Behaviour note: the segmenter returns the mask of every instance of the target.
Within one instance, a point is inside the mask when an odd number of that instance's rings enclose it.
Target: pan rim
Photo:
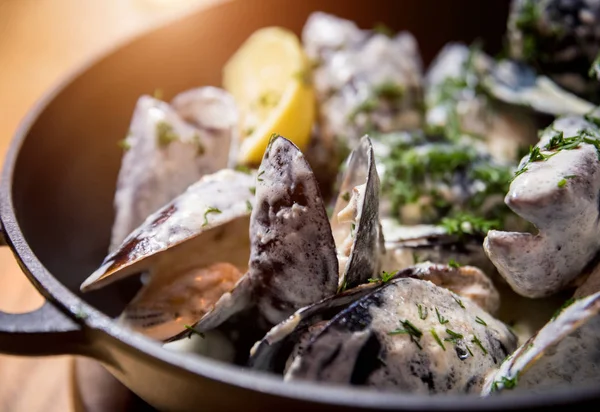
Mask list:
[[[0,217],[6,239],[21,263],[25,274],[34,285],[51,303],[88,328],[105,334],[117,344],[124,345],[125,349],[145,357],[150,361],[211,380],[224,385],[231,385],[272,396],[326,405],[365,408],[413,410],[425,409],[447,411],[499,410],[553,407],[600,399],[600,387],[565,388],[544,393],[512,393],[505,396],[484,398],[477,396],[453,395],[420,395],[377,392],[364,388],[344,386],[323,387],[317,383],[286,383],[276,376],[251,370],[198,356],[188,356],[163,349],[160,345],[138,333],[118,325],[109,317],[75,295],[46,269],[29,247],[15,215],[12,190],[15,167],[23,144],[35,122],[61,92],[93,66],[108,58],[121,48],[165,26],[161,26],[132,37],[127,41],[101,53],[78,67],[49,90],[28,112],[20,124],[11,142],[5,158],[0,185]],[[182,18],[189,18],[193,15],[220,8],[225,9],[235,7],[236,1],[209,5]],[[167,25],[176,24],[179,18],[166,23]]]

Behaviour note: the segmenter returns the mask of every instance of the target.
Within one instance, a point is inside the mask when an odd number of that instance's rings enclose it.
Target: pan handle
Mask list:
[[[31,312],[19,314],[11,314],[0,311],[0,353],[30,356],[38,356],[72,354],[79,354],[84,345],[84,330],[82,326],[69,317],[47,300],[41,307]],[[8,246],[4,234],[3,228],[0,221],[0,246]]]

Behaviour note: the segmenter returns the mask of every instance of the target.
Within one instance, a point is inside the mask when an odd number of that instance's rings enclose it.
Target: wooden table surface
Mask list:
[[[129,37],[172,19],[178,15],[221,0],[0,0],[0,153],[2,158],[19,123],[28,110],[45,91],[77,66]],[[0,355],[0,411],[55,412],[74,411],[73,395],[70,385],[73,358],[68,356],[31,359]],[[21,273],[10,252],[6,249],[0,249],[0,310],[16,313],[29,311],[41,305],[42,299]]]

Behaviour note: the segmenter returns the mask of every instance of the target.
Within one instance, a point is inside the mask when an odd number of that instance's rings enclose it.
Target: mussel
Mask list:
[[[114,201],[116,215],[113,225],[110,250],[114,250],[136,228],[150,215],[184,191],[201,177],[227,167],[232,143],[236,141],[237,111],[233,98],[224,90],[213,87],[203,87],[182,93],[169,104],[149,96],[143,96],[138,100],[127,136],[121,145],[125,148],[120,169]]]
[[[371,386],[380,389],[421,393],[478,392],[484,379],[484,374],[497,364],[516,347],[516,339],[506,326],[481,309],[468,298],[459,296],[428,281],[445,279],[456,286],[461,283],[451,274],[429,277],[431,267],[420,270],[412,268],[399,272],[392,279],[375,284],[362,286],[299,311],[288,320],[277,326],[254,348],[250,363],[255,368],[283,373],[286,381],[306,380]]]
[[[539,233],[506,232],[493,230],[488,232],[484,245],[487,254],[500,273],[517,293],[530,298],[549,296],[571,285],[594,258],[600,249],[600,230],[597,226],[600,200],[600,130],[595,117],[570,116],[559,118],[543,132],[539,142],[522,160],[505,200],[506,204],[518,215],[535,225]]]
[[[508,37],[509,53],[512,58],[529,64],[562,86],[599,104],[600,83],[589,76],[589,70],[600,51],[600,2],[593,0],[513,0],[508,23]]]
[[[81,289],[85,292],[100,288],[125,277],[147,272],[149,276],[146,284],[121,315],[121,322],[156,339],[166,340],[184,331],[186,324],[192,324],[201,318],[214,302],[238,281],[247,268],[250,246],[248,231],[251,210],[254,204],[255,175],[226,169],[216,173],[204,176],[182,194],[147,218],[142,225],[131,233],[120,246],[105,258],[101,266],[82,283]]]
[[[600,292],[579,300],[569,300],[547,324],[505,360],[498,370],[492,372],[487,378],[482,393],[484,395],[526,391],[534,393],[539,393],[565,386],[596,385],[600,374]]]
[[[353,22],[320,12],[316,12],[310,15],[302,31],[302,40],[306,53],[314,61],[313,80],[317,94],[320,121],[319,138],[325,141],[340,139],[353,149],[364,134],[374,131],[387,132],[402,129],[415,129],[421,125],[422,79],[422,65],[416,41],[411,34],[404,32],[392,37],[373,31],[359,29]]]
[[[340,277],[351,284],[367,281],[378,269],[377,257],[380,250],[380,234],[377,220],[364,223],[362,216],[377,219],[378,205],[376,201],[378,182],[372,161],[373,157],[368,138],[363,139],[361,144],[350,157],[346,180],[349,187],[356,183],[363,189],[356,189],[354,200],[359,203],[352,210],[350,220],[356,220],[349,242],[349,255],[342,253],[345,269],[340,271],[334,238],[316,180],[303,155],[293,143],[281,136],[275,136],[270,142],[257,174],[256,206],[252,213],[250,225],[251,251],[248,271],[230,293],[223,295],[215,305],[193,328],[200,332],[212,330],[252,312],[252,319],[245,324],[247,328],[252,323],[252,329],[265,331],[285,319],[298,309],[304,307],[336,293],[340,284]],[[351,203],[353,199],[344,200],[345,196],[341,194],[341,202]],[[342,236],[343,241],[349,240]]]

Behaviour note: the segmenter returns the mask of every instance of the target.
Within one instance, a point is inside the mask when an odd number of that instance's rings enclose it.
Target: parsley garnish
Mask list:
[[[354,237],[356,226],[356,224],[355,223],[351,223],[351,234],[350,232],[351,237]]]
[[[202,226],[204,226],[208,225],[208,214],[213,213],[217,214],[221,214],[223,212],[217,208],[212,207],[208,207],[205,212],[204,215],[204,222]]]
[[[129,150],[131,147],[130,143],[125,139],[124,139],[117,142],[117,146],[125,151]]]
[[[455,301],[461,308],[465,309],[465,307],[461,300],[461,299],[458,298],[454,296],[452,296]]]
[[[246,200],[246,205],[247,211],[251,212],[253,208],[252,209],[252,205],[251,202],[248,200]]]
[[[487,324],[484,320],[477,316],[476,315],[475,321],[480,324],[484,326],[487,326]]]
[[[422,306],[421,304],[417,304],[419,317],[421,320],[425,320],[426,319],[428,315],[428,311],[427,307]]]
[[[419,349],[423,349],[418,340],[421,338],[422,334],[423,335],[422,331],[415,326],[408,320],[400,321],[403,328],[399,328],[395,330],[387,333],[389,335],[408,334],[413,342],[416,344]]]
[[[432,328],[430,331],[430,332],[435,340],[437,342],[439,346],[441,346],[444,351],[446,350],[444,345],[442,341],[439,337],[435,330]]]
[[[192,327],[188,325],[184,325],[185,328],[189,330],[193,333],[198,335],[202,338],[205,338],[205,335],[203,333],[199,332]],[[188,336],[191,337],[191,336],[192,335]]]
[[[179,136],[175,133],[173,128],[170,124],[165,121],[160,121],[156,123],[156,130],[157,138],[159,146],[165,146],[179,139]]]
[[[456,260],[452,259],[450,259],[449,263],[448,261],[448,266],[452,268],[460,268],[461,266]]]
[[[350,194],[349,192],[345,192],[341,197],[344,201],[348,202],[350,199]]]
[[[477,345],[482,351],[484,355],[487,355],[488,352],[487,351],[484,347],[479,339],[476,335],[473,335],[473,340],[472,338],[471,342]]]
[[[263,182],[261,181],[265,180],[260,177],[265,173],[265,170],[263,170],[258,174],[257,179],[259,182]]]
[[[436,313],[439,323],[443,325],[444,324],[448,323],[449,321],[448,319],[444,318],[444,316],[440,314],[440,313],[437,307],[435,309]]]
[[[250,187],[249,190],[251,194],[255,195],[256,193],[256,187],[252,186],[254,187]]]
[[[526,167],[522,167],[522,168],[516,171],[512,179],[511,178],[511,182],[517,177],[522,174],[528,171],[528,168]]]

